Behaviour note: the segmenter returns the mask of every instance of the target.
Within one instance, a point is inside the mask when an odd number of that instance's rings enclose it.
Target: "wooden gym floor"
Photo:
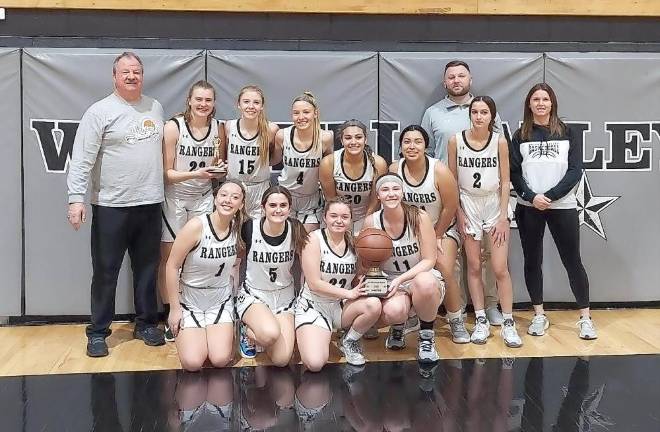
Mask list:
[[[648,309],[592,310],[592,317],[597,327],[599,339],[592,341],[584,341],[578,338],[576,324],[578,311],[547,311],[551,326],[545,337],[533,337],[525,334],[532,312],[521,311],[514,314],[524,344],[522,348],[512,349],[505,347],[499,335],[499,328],[491,327],[492,335],[487,344],[482,346],[471,344],[459,345],[451,343],[447,324],[439,318],[436,323],[436,343],[442,359],[579,356],[653,354],[660,354],[660,310]],[[86,339],[83,325],[52,325],[0,327],[0,376],[43,375],[56,374],[164,370],[181,368],[173,342],[161,347],[147,347],[140,341],[132,340],[132,323],[118,322],[112,325],[113,333],[108,340],[110,348],[110,356],[98,359],[88,358],[85,353]],[[400,352],[388,351],[384,348],[385,330],[381,330],[378,340],[364,341],[365,353],[368,361],[383,361],[414,360],[416,355],[416,334],[408,335],[407,348]],[[256,359],[246,360],[236,354],[234,366],[268,365],[268,359],[261,353]],[[331,348],[331,362],[343,362],[337,347]],[[472,329],[473,319],[469,318],[468,330]]]

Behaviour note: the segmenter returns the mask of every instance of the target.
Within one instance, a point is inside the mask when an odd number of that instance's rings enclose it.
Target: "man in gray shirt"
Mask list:
[[[108,349],[105,339],[110,333],[110,325],[114,316],[116,285],[122,262],[127,250],[132,264],[136,318],[134,336],[151,346],[164,345],[163,333],[157,326],[156,282],[161,232],[160,204],[163,200],[162,135],[164,110],[159,102],[142,94],[143,78],[143,66],[139,56],[130,52],[123,52],[113,63],[114,93],[95,103],[84,113],[76,133],[67,181],[69,201],[68,220],[76,231],[86,220],[85,195],[89,193],[92,210],[91,249],[93,273],[91,287],[91,323],[86,330],[88,339],[87,356],[100,357],[108,355]]]
[[[470,128],[469,106],[474,96],[470,92],[472,81],[469,65],[462,61],[455,60],[446,64],[444,73],[443,84],[447,92],[447,96],[425,110],[422,118],[421,125],[429,135],[429,142],[428,153],[447,164],[447,146],[449,138],[459,132]],[[492,325],[502,325],[503,317],[497,308],[498,298],[495,280],[490,265],[486,265],[485,301],[487,317]],[[463,288],[461,293],[463,305],[467,302],[467,287],[464,278],[460,278],[463,282]],[[495,131],[503,131],[499,113],[495,119]],[[489,257],[487,242],[482,242],[482,249],[485,245],[486,253]]]

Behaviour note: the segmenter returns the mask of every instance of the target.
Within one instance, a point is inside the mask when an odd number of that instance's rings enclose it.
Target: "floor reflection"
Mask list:
[[[1,431],[189,431],[204,432],[229,430],[312,431],[557,431],[659,431],[660,423],[657,407],[660,385],[658,356],[629,357],[500,359],[443,361],[432,367],[422,368],[415,362],[371,363],[360,369],[347,365],[329,365],[320,373],[305,372],[299,365],[282,368],[264,367],[216,370],[208,369],[200,373],[177,371],[6,378],[0,380],[0,406],[4,407]]]

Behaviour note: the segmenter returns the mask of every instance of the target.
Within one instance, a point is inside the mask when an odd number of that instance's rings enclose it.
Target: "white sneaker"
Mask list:
[[[515,324],[512,319],[506,319],[503,324],[501,328],[500,333],[503,339],[506,346],[512,348],[518,348],[522,346],[522,341],[517,332]]]
[[[490,335],[490,331],[489,329],[490,325],[487,319],[483,316],[477,318],[473,332],[470,339],[472,343],[479,344],[486,344],[487,339]]]
[[[460,317],[449,320],[450,332],[452,337],[452,341],[457,344],[462,344],[470,342],[470,335],[465,326],[465,323],[462,317]]]
[[[340,341],[339,348],[345,356],[347,363],[356,366],[363,366],[366,362],[363,353],[361,344],[359,340],[348,339],[344,336]]]
[[[543,314],[539,315],[536,315],[533,317],[527,332],[531,335],[536,336],[544,336],[545,332],[549,327],[549,321],[547,317]]]
[[[439,361],[439,356],[436,349],[435,344],[434,337],[435,335],[433,330],[420,330],[418,340],[418,361],[421,363],[433,363]]]
[[[598,338],[597,333],[593,321],[588,317],[582,317],[576,324],[580,330],[579,337],[586,340],[593,340]]]

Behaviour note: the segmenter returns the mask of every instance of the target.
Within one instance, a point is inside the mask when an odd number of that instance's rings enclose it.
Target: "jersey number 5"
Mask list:
[[[270,282],[275,282],[277,278],[277,268],[269,268],[269,276]]]

